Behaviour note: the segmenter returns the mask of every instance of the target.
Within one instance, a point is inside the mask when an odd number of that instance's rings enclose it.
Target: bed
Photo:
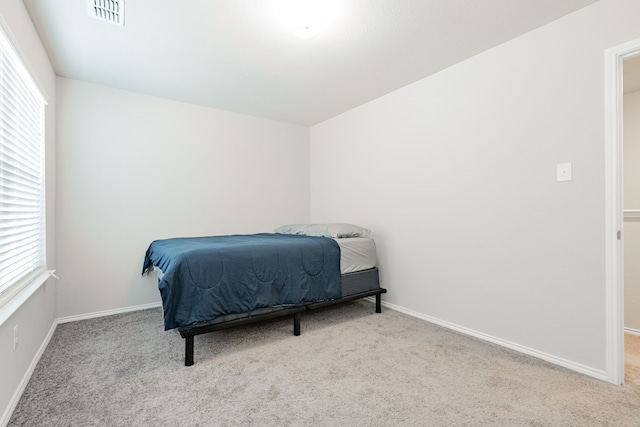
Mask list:
[[[380,287],[376,258],[375,242],[369,236],[369,230],[350,224],[293,224],[280,227],[273,233],[267,233],[164,239],[152,242],[146,252],[142,275],[154,272],[158,278],[158,286],[162,299],[165,331],[177,328],[185,342],[185,366],[194,364],[194,336],[255,322],[287,316],[293,318],[293,334],[299,336],[301,316],[304,312],[365,297],[376,297],[376,312],[381,312],[381,294],[387,290]]]

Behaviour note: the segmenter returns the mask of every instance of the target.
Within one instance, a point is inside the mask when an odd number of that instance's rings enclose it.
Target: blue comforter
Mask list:
[[[146,253],[143,269],[143,275],[155,265],[163,272],[159,285],[163,305],[165,330],[212,320],[218,316],[248,312],[260,308],[341,298],[340,249],[334,240],[328,238],[296,235],[264,234],[165,239],[152,242]]]

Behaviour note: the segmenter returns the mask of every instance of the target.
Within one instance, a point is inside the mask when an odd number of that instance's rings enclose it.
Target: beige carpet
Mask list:
[[[620,387],[595,380],[480,340],[474,339],[388,309],[377,315],[370,301],[360,301],[302,316],[302,336],[293,337],[291,320],[274,321],[196,337],[195,366],[183,367],[183,341],[176,332],[163,332],[160,310],[150,310],[59,325],[11,419],[10,426],[242,426],[247,425],[312,426],[640,426],[640,388],[634,367],[627,375],[635,379]]]
[[[640,386],[640,336],[635,335],[625,334],[624,340],[625,352],[624,358],[625,362],[625,382],[629,384]]]

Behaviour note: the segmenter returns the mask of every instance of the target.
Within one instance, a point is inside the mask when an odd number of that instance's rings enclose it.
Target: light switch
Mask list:
[[[571,181],[572,177],[572,164],[570,163],[563,163],[557,165],[557,180],[558,182],[567,181]]]

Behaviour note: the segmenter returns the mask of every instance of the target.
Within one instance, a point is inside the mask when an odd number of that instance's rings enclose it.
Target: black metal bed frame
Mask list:
[[[284,317],[292,315],[294,324],[294,336],[300,336],[300,327],[301,313],[303,312],[339,304],[366,297],[375,296],[376,302],[376,313],[381,313],[381,294],[388,292],[383,288],[378,288],[345,296],[339,299],[301,304],[275,311],[213,324],[198,326],[196,325],[179,328],[180,335],[185,339],[185,366],[192,366],[194,363],[194,336],[253,323]]]

